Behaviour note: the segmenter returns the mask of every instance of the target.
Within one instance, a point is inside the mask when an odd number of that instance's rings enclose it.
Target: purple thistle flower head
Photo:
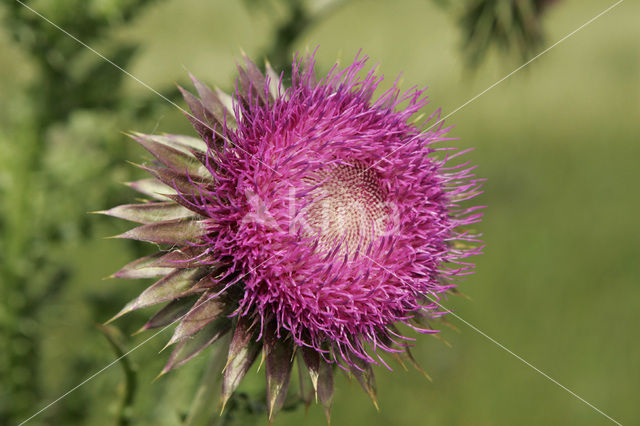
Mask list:
[[[233,98],[193,79],[199,98],[182,91],[192,114],[188,115],[200,137],[132,134],[159,162],[145,167],[155,178],[136,182],[130,185],[158,201],[116,207],[104,213],[144,224],[120,236],[166,245],[167,249],[127,265],[114,276],[130,278],[161,276],[159,280],[126,306],[116,317],[141,307],[168,302],[143,328],[160,327],[179,322],[172,340],[177,345],[164,372],[180,365],[228,332],[232,335],[223,382],[223,399],[228,398],[263,347],[266,360],[267,394],[270,416],[283,406],[294,356],[308,369],[316,394],[327,410],[332,398],[332,364],[352,373],[374,397],[372,364],[384,363],[384,352],[408,356],[411,338],[403,336],[395,325],[404,323],[421,332],[435,333],[423,320],[442,315],[438,295],[452,288],[457,277],[471,273],[474,266],[465,259],[479,252],[477,236],[462,228],[480,220],[478,208],[458,204],[479,194],[480,183],[467,163],[452,165],[446,163],[460,152],[437,144],[450,139],[434,113],[419,126],[414,117],[428,102],[423,90],[412,89],[402,94],[396,84],[375,99],[374,93],[382,79],[373,70],[365,72],[365,58],[359,56],[343,70],[336,65],[319,81],[314,74],[314,56],[294,60],[290,88],[267,66],[265,76],[248,58],[240,68]]]

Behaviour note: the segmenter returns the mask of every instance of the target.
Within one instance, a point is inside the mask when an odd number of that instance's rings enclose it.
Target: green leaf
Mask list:
[[[217,265],[212,265],[209,263],[205,263],[209,258],[208,256],[203,254],[207,249],[206,247],[192,246],[186,246],[168,252],[153,262],[153,266],[171,268],[190,268],[210,266],[216,269]]]
[[[262,103],[266,102],[265,94],[264,90],[265,86],[265,80],[264,76],[251,60],[245,55],[244,55],[245,68],[238,66],[238,79],[240,83],[240,92],[245,102],[248,102],[250,98],[255,100],[256,96]]]
[[[171,272],[175,268],[163,267],[157,267],[153,264],[163,255],[163,252],[159,252],[152,255],[141,258],[129,263],[111,276],[114,278],[133,279],[150,278],[164,276]]]
[[[194,152],[206,153],[208,149],[207,145],[202,139],[185,135],[173,134],[168,134],[148,135],[146,136],[152,136],[154,141],[161,144],[177,149],[186,154],[193,155]]]
[[[200,195],[200,186],[206,187],[214,183],[211,181],[204,180],[194,176],[187,177],[185,174],[179,173],[174,170],[167,167],[146,166],[133,163],[136,166],[146,171],[151,174],[162,183],[173,189],[173,191],[164,193],[161,195],[173,194],[177,194],[178,190],[181,194],[192,195]]]
[[[102,214],[131,221],[145,224],[189,217],[193,217],[197,214],[180,205],[173,202],[151,202],[147,203],[122,205],[103,211],[95,212]]]
[[[353,361],[356,366],[352,366],[350,370],[352,374],[358,381],[362,387],[368,394],[377,410],[379,410],[379,406],[377,400],[375,378],[371,364],[354,356]]]
[[[148,224],[137,227],[115,237],[129,239],[151,242],[159,244],[178,245],[183,244],[187,241],[193,241],[205,233],[204,223],[199,221],[179,219],[172,220]]]
[[[420,365],[415,359],[410,351],[411,350],[408,347],[404,348],[404,354],[403,354],[406,358],[413,366],[416,370],[420,372],[428,381],[432,382],[432,379],[429,375]]]
[[[245,316],[238,319],[231,340],[222,383],[222,411],[227,401],[238,386],[240,382],[255,360],[263,344],[251,339],[254,335],[253,327],[254,321]]]
[[[220,124],[224,123],[226,119],[226,124],[235,127],[235,118],[233,111],[229,112],[218,95],[212,91],[209,87],[190,74],[190,77],[199,96],[202,105],[215,117]]]
[[[254,87],[264,96],[265,79],[264,75],[250,58],[243,52],[243,58],[247,75],[252,81]]]
[[[309,373],[316,395],[317,400],[322,404],[328,421],[330,418],[330,411],[332,403],[334,387],[333,382],[333,373],[332,366],[325,361],[315,349],[307,347],[302,348],[303,357]]]
[[[216,87],[215,92],[218,98],[224,106],[228,114],[227,116],[235,117],[235,112],[233,108],[233,100],[232,96],[226,93],[220,89]],[[236,117],[237,119],[242,117]]]
[[[277,99],[279,95],[279,87],[280,77],[273,69],[270,63],[267,61],[265,65],[266,75],[268,78],[269,90],[270,94],[273,99]]]
[[[191,112],[191,114],[185,114],[195,129],[204,141],[214,141],[220,137],[218,134],[222,128],[222,122],[215,116],[213,112],[206,108],[200,100],[192,94],[181,87],[179,85],[178,88],[182,94],[185,101]]]
[[[330,416],[334,390],[333,373],[332,365],[321,359],[320,361],[317,385],[317,396],[320,403],[322,404],[328,423],[330,422]]]
[[[217,319],[223,314],[230,311],[230,304],[228,298],[224,295],[220,295],[212,299],[210,294],[205,293],[201,298],[182,319],[177,326],[171,339],[168,344],[169,345],[191,336],[196,333],[209,323]]]
[[[141,331],[163,327],[171,324],[178,320],[187,314],[196,301],[193,297],[186,297],[171,301],[151,318],[139,331]]]
[[[173,272],[160,280],[145,290],[135,299],[127,304],[121,311],[108,321],[109,323],[125,314],[138,309],[179,298],[190,294],[189,289],[208,272],[204,267],[197,269],[180,269]]]
[[[167,200],[166,194],[176,194],[176,190],[172,187],[168,186],[154,178],[148,178],[132,182],[127,182],[126,185],[139,192],[152,198],[159,200]]]
[[[320,354],[312,348],[306,347],[302,347],[302,355],[310,376],[314,390],[317,393],[319,371],[320,367]]]
[[[293,362],[294,350],[294,345],[291,338],[286,339],[278,337],[275,324],[271,323],[273,325],[268,325],[264,332],[264,348],[266,356],[266,367],[267,403],[268,415],[270,422],[282,407],[285,401],[288,389]]]
[[[181,150],[163,143],[167,139],[160,136],[143,134],[141,133],[132,133],[128,135],[140,144],[161,162],[176,172],[187,175],[193,178],[197,177],[201,179],[206,179],[211,177],[210,173],[204,165],[190,152],[185,150]]]
[[[301,400],[304,402],[306,409],[308,409],[310,405],[316,398],[316,394],[315,389],[309,375],[309,371],[304,362],[300,350],[297,354],[296,362],[298,367],[299,391]]]
[[[237,320],[233,336],[230,342],[228,358],[228,363],[234,359],[240,352],[250,342],[254,332],[253,328],[256,322],[248,316],[242,316]]]
[[[203,350],[226,334],[231,328],[231,320],[227,318],[221,318],[211,322],[194,334],[192,338],[180,341],[172,352],[167,363],[160,374],[161,375],[165,374],[171,370],[184,364],[199,354]]]

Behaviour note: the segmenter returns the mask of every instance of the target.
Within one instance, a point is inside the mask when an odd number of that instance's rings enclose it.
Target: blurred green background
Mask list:
[[[640,166],[640,3],[628,0],[449,118],[459,147],[476,147],[467,158],[479,165],[478,174],[488,179],[480,203],[489,205],[481,227],[488,247],[478,261],[477,273],[460,285],[467,298],[450,296],[447,307],[623,424],[636,424],[640,391],[640,220]],[[86,213],[134,200],[134,192],[119,184],[141,175],[126,162],[149,158],[120,131],[193,133],[181,112],[12,0],[0,4],[0,272],[0,424],[17,424],[115,359],[117,355],[94,324],[104,322],[146,286],[141,281],[101,280],[138,255],[154,251],[153,246],[103,238],[124,231],[127,223]],[[185,0],[41,0],[27,3],[180,105],[173,82],[187,85],[187,71],[221,88],[231,89],[241,49],[260,62],[267,54],[278,67],[289,62],[293,51],[320,47],[317,57],[321,73],[338,59],[345,65],[361,48],[387,77],[383,89],[401,72],[404,87],[429,85],[430,111],[441,106],[446,115],[520,65],[528,57],[582,25],[614,2],[597,0],[558,1],[532,16],[535,31],[525,37],[516,20],[506,27],[489,23],[476,7],[483,1],[359,0],[336,2]],[[356,384],[338,375],[332,425],[601,425],[613,423],[463,323],[450,316],[459,332],[444,327],[442,335],[452,347],[428,336],[420,338],[413,353],[433,379],[431,383],[415,372],[377,370],[380,413]],[[135,387],[126,387],[122,365],[115,364],[29,422],[33,425],[178,425],[189,411],[206,361],[206,354],[152,383],[169,353],[158,354],[171,333],[167,331],[129,355]],[[133,348],[153,333],[129,337],[152,311],[129,315],[116,323],[122,348]],[[275,425],[326,424],[320,407],[280,413]],[[259,392],[265,378],[253,369],[239,390],[250,395]],[[127,390],[131,399],[121,413]]]

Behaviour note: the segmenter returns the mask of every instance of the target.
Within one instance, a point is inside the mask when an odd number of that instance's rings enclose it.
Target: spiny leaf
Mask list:
[[[181,87],[177,86],[181,93],[191,112],[191,114],[185,114],[195,129],[204,141],[214,141],[219,138],[217,129],[221,128],[220,122],[216,116],[204,106],[202,102],[192,94]]]
[[[150,202],[148,203],[120,205],[105,211],[99,211],[98,213],[131,221],[145,224],[169,220],[195,216],[197,214],[173,202]]]
[[[202,139],[185,135],[171,134],[164,133],[164,134],[151,135],[156,142],[166,145],[181,151],[186,154],[193,155],[193,152],[207,152],[207,145]]]
[[[190,74],[190,77],[199,96],[202,104],[218,121],[221,125],[226,120],[227,125],[235,126],[235,118],[232,112],[230,115],[226,110],[225,106],[217,94],[212,91],[209,87]]]
[[[204,277],[198,282],[194,285],[193,290],[207,290],[224,288],[228,284],[237,277],[237,273],[223,279],[219,276],[224,274],[224,270],[228,267],[226,265],[220,267],[217,269],[214,268],[210,274]]]
[[[165,267],[157,267],[153,264],[163,255],[163,252],[157,252],[155,254],[141,258],[129,263],[111,276],[114,278],[132,279],[151,278],[160,276],[164,276],[173,271],[173,268]]]
[[[264,334],[264,348],[266,355],[266,363],[267,407],[269,420],[272,420],[282,407],[286,399],[293,362],[294,346],[292,339],[287,339],[277,336],[276,325],[273,322],[266,327]]]
[[[143,225],[130,230],[116,237],[151,242],[159,244],[176,245],[183,244],[187,241],[192,241],[198,238],[205,232],[203,223],[199,221],[179,219],[172,220]]]
[[[310,405],[316,398],[316,393],[312,382],[311,381],[308,370],[301,355],[301,350],[297,354],[296,361],[298,368],[299,389],[300,397],[305,404],[305,408],[308,409]]]
[[[159,200],[167,200],[166,194],[176,194],[176,190],[173,188],[164,184],[156,179],[152,178],[147,178],[132,182],[127,182],[126,185],[139,192],[152,198]]]
[[[208,182],[195,176],[191,176],[187,177],[185,174],[179,173],[167,167],[148,166],[132,163],[136,166],[148,172],[161,182],[175,190],[162,194],[165,195],[171,194],[172,195],[177,194],[178,190],[181,194],[192,195],[200,195],[200,186],[206,187],[207,185],[212,184],[213,181]]]
[[[250,58],[243,52],[243,58],[246,72],[248,76],[252,81],[255,88],[262,93],[265,86],[265,77],[264,75]]]
[[[208,272],[204,267],[199,269],[182,269],[176,270],[151,286],[144,291],[135,299],[127,304],[118,314],[108,321],[109,323],[125,314],[138,309],[153,305],[185,296],[189,294],[188,290],[200,279]]]
[[[394,352],[392,352],[391,355],[394,359],[402,368],[405,372],[409,370],[408,369],[405,364],[402,358],[398,353]]]
[[[250,96],[253,100],[257,97],[264,103],[266,102],[264,88],[265,90],[265,78],[261,71],[257,67],[246,55],[243,55],[245,66],[245,68],[238,66],[238,77],[240,82],[242,95],[245,100],[248,101]]]
[[[224,313],[228,312],[230,307],[228,298],[224,295],[213,298],[208,294],[204,294],[201,298],[182,319],[177,326],[171,339],[167,345],[180,341],[196,333],[209,323],[217,319]]]
[[[330,416],[334,390],[333,373],[332,365],[321,359],[320,362],[317,383],[317,397],[320,403],[322,404],[328,423],[330,423]]]
[[[208,266],[215,267],[217,266],[206,262],[208,258],[204,253],[206,252],[207,248],[196,246],[186,246],[168,252],[164,254],[159,258],[154,261],[152,265],[157,267],[178,268],[190,268]]]
[[[218,320],[211,322],[205,326],[196,333],[191,338],[180,341],[172,352],[167,363],[160,374],[161,375],[165,374],[171,370],[182,365],[196,356],[207,347],[226,334],[231,329],[231,321],[227,318],[219,318]]]
[[[244,376],[254,362],[263,344],[251,339],[254,333],[251,329],[253,322],[241,316],[238,321],[233,336],[231,340],[228,357],[223,376],[221,401],[223,410],[228,400],[237,387]]]
[[[318,380],[320,365],[320,356],[318,352],[312,348],[306,347],[302,347],[302,352],[303,358],[309,372],[313,387],[317,399]]]
[[[163,327],[171,324],[187,314],[196,301],[193,297],[186,297],[174,300],[169,303],[154,315],[139,331]]]
[[[404,351],[405,356],[414,367],[417,370],[424,375],[424,376],[428,381],[432,382],[432,378],[426,372],[419,364],[415,359],[410,351],[410,350],[407,346]]]
[[[379,410],[376,393],[375,376],[371,364],[354,356],[353,358],[354,364],[358,367],[351,367],[350,371],[352,374],[358,381],[362,387],[368,394],[377,410]]]
[[[178,173],[185,174],[192,177],[198,177],[204,179],[209,178],[210,174],[200,161],[199,162],[191,152],[180,150],[162,143],[162,139],[154,137],[156,136],[139,133],[133,133],[128,135],[140,144],[165,165]]]
[[[268,79],[269,89],[270,94],[273,99],[278,98],[279,94],[279,89],[280,77],[273,69],[270,63],[267,60],[265,64],[266,75]]]
[[[210,168],[216,170],[219,168],[216,163],[217,154],[213,151],[207,153],[195,152],[193,153],[194,157],[205,167]]]
[[[234,333],[230,342],[228,358],[227,363],[231,362],[250,341],[255,331],[253,328],[256,321],[248,316],[243,316],[238,318],[234,329]]]
[[[168,195],[167,198],[171,199],[176,203],[194,212],[203,217],[207,217],[208,214],[205,208],[201,206],[202,201],[199,194],[190,194],[192,195],[184,194],[179,195],[175,194],[173,195]]]
[[[439,340],[447,346],[447,347],[452,348],[452,346],[445,338],[440,335],[440,333],[434,333],[429,335],[432,336]]]

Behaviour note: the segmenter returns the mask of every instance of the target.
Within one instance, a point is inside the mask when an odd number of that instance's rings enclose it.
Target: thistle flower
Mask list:
[[[160,328],[178,322],[170,342],[176,346],[163,373],[183,363],[228,333],[231,337],[222,383],[222,399],[226,402],[261,351],[266,362],[267,404],[270,418],[283,406],[294,361],[309,373],[315,394],[328,413],[332,398],[334,365],[355,376],[375,401],[375,385],[372,365],[386,364],[383,353],[414,362],[409,351],[413,338],[403,336],[397,325],[401,323],[424,333],[435,333],[426,320],[443,315],[438,295],[454,287],[452,280],[472,272],[473,265],[464,259],[479,252],[477,236],[459,228],[481,220],[476,207],[464,208],[458,204],[478,194],[479,184],[467,162],[452,166],[445,163],[459,152],[434,145],[450,139],[441,124],[427,129],[437,112],[418,126],[414,116],[428,103],[423,90],[412,89],[402,95],[396,84],[374,100],[373,93],[383,78],[372,70],[363,75],[366,59],[358,56],[344,70],[335,65],[324,78],[316,81],[313,55],[293,62],[289,89],[267,63],[265,76],[248,58],[240,68],[233,98],[192,78],[199,98],[182,89],[198,138],[176,135],[130,135],[158,159],[151,165],[140,166],[154,176],[129,185],[155,201],[119,206],[103,213],[143,224],[119,236],[163,245],[163,250],[128,264],[114,275],[123,278],[162,277],[114,317],[151,305],[168,302],[142,329]]]

